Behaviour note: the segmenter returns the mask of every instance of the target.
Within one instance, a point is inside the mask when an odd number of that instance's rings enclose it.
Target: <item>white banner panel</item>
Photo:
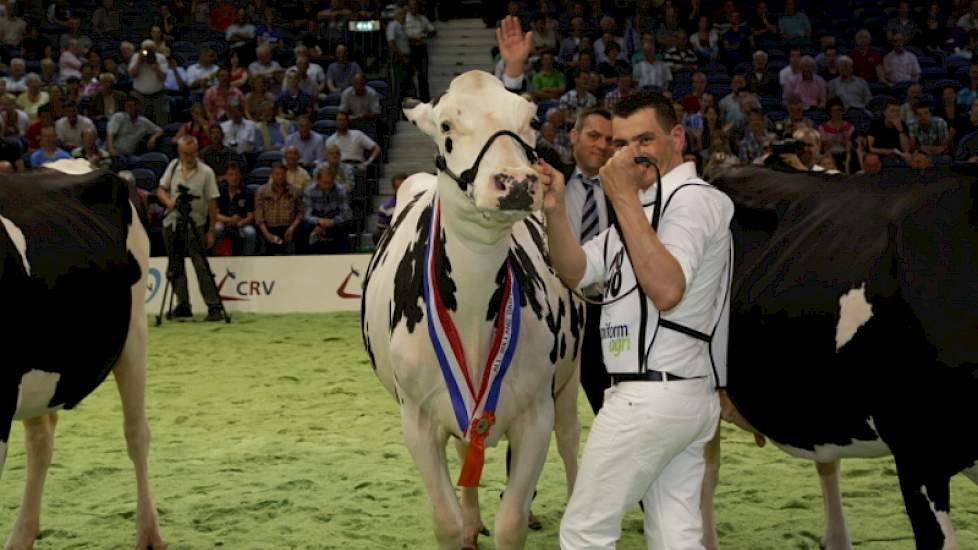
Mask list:
[[[355,255],[214,257],[208,258],[220,294],[228,311],[271,313],[359,311],[363,279],[371,255]],[[151,259],[146,301],[147,314],[158,314],[166,280],[167,257],[155,257]],[[195,313],[206,313],[207,309],[201,296],[192,264],[188,257],[185,264],[192,307]]]

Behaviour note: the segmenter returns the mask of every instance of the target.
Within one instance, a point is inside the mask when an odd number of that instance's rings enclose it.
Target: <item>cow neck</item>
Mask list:
[[[456,287],[457,307],[452,316],[461,337],[469,368],[482,368],[491,343],[492,323],[486,320],[485,316],[492,294],[491,290],[498,286],[496,277],[508,259],[510,247],[511,225],[496,231],[463,218],[469,214],[457,204],[447,203],[440,193],[437,200],[441,200],[441,226],[445,236],[445,254],[451,261],[452,268],[450,276]]]

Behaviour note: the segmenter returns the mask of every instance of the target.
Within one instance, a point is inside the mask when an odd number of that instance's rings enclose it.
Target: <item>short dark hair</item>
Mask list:
[[[647,90],[642,90],[619,101],[614,108],[614,116],[626,118],[642,109],[649,108],[653,109],[656,118],[659,123],[666,131],[670,131],[678,122],[672,101],[659,93]]]
[[[921,101],[914,107],[913,111],[916,113],[920,111],[922,109],[927,109],[929,112],[931,109],[931,105],[929,102],[925,101]]]
[[[826,105],[826,111],[831,111],[833,107],[839,106],[845,108],[843,101],[838,97],[834,97],[828,101]]]
[[[287,171],[287,167],[284,161],[282,162],[277,162],[271,165],[272,172],[276,169],[281,169]]]
[[[226,164],[225,169],[225,173],[226,173],[231,170],[235,170],[239,172],[241,172],[241,167],[238,162],[234,161],[231,161]]]
[[[609,121],[612,119],[612,113],[607,109],[603,107],[591,107],[580,110],[576,119],[574,128],[579,132],[581,132],[587,119],[592,116],[599,116]]]

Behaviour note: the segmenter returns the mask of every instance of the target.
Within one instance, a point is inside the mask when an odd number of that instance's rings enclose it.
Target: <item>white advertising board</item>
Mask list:
[[[267,313],[315,313],[339,311],[359,311],[363,277],[371,255],[358,255],[214,257],[208,258],[220,294],[228,311]],[[147,284],[146,306],[148,314],[158,314],[166,280],[167,257],[153,257],[150,262],[150,271]],[[191,305],[195,313],[206,313],[207,309],[203,301],[191,261],[186,259],[186,268]]]

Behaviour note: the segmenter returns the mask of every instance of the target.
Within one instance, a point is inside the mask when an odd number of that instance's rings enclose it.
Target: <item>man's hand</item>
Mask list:
[[[511,77],[522,75],[524,65],[530,53],[532,45],[532,30],[523,34],[519,19],[514,16],[508,16],[502,20],[500,27],[496,29],[496,37],[507,75]]]
[[[294,235],[295,230],[293,227],[289,227],[286,231],[283,237],[283,241],[284,243],[288,243],[292,242]]]
[[[601,186],[609,200],[615,203],[625,200],[637,200],[639,190],[646,188],[655,181],[655,169],[649,166],[640,165],[634,162],[635,155],[632,149],[628,147],[622,147],[600,168],[599,173],[601,180]]]
[[[152,136],[147,142],[147,148],[150,150],[154,150],[156,145],[157,140],[156,136]]]
[[[540,158],[535,165],[534,168],[540,176],[540,181],[543,186],[543,211],[548,216],[564,208],[564,203],[565,183],[563,174]]]
[[[204,244],[205,249],[211,249],[214,244],[215,239],[215,235],[213,229],[210,229],[205,235]]]
[[[356,165],[358,170],[361,171],[366,171],[369,165],[367,162],[361,162]]]
[[[334,225],[333,221],[329,218],[323,218],[319,221],[318,226],[318,228],[328,228],[333,226]]]

